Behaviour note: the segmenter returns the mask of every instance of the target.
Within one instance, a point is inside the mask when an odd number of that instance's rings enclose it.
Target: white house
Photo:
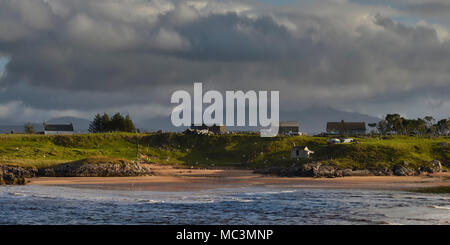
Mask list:
[[[295,144],[291,150],[291,159],[306,158],[310,158],[310,155],[314,153],[313,151],[309,150],[307,146],[295,146]]]
[[[72,123],[68,124],[48,124],[44,122],[43,124],[44,128],[44,134],[47,135],[70,135],[74,134],[74,128]]]
[[[366,134],[366,127],[365,122],[344,122],[344,120],[340,121],[342,122],[327,122],[326,130],[328,134],[333,135],[362,135]]]

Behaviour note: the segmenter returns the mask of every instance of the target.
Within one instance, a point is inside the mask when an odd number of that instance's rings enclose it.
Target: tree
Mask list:
[[[450,118],[448,119],[443,119],[439,121],[434,125],[436,129],[436,133],[440,135],[448,135],[450,130]]]
[[[431,116],[427,116],[422,119],[426,122],[427,128],[427,133],[431,134],[435,134],[437,129],[434,126],[435,119]]]
[[[403,121],[404,133],[408,135],[421,135],[427,132],[427,127],[425,122],[423,119],[417,118],[419,119],[403,119]]]
[[[122,131],[122,130],[124,126],[124,121],[122,115],[120,113],[115,113],[111,119],[110,123],[110,127],[111,131]]]
[[[109,115],[106,113],[104,113],[101,117],[101,130],[102,128],[101,132],[109,132],[113,131],[112,129]]]
[[[437,122],[432,116],[427,116],[423,118],[411,119],[407,119],[402,117],[398,114],[387,114],[384,120],[380,121],[376,126],[380,134],[390,133],[394,133],[402,135],[423,135],[427,134],[436,135],[448,135],[450,132],[450,119],[443,119]],[[373,122],[372,124],[367,124],[371,127],[374,126]]]
[[[109,132],[135,132],[136,130],[133,122],[128,114],[124,117],[119,113],[114,114],[111,119],[108,114],[104,113],[103,115],[97,114],[91,122],[90,124],[89,131],[94,133]]]
[[[422,119],[427,123],[428,128],[429,128],[434,124],[435,120],[432,116],[427,116]]]
[[[387,134],[389,131],[389,125],[387,121],[386,120],[382,120],[379,122],[378,123],[376,127],[378,131],[381,135]]]
[[[127,132],[135,132],[136,130],[135,126],[129,115],[130,114],[127,114],[124,120],[124,131]]]
[[[404,133],[408,135],[413,134],[414,134],[416,126],[416,121],[414,120],[404,119],[402,123],[404,129]]]
[[[93,120],[93,121],[90,122],[89,128],[89,132],[94,133],[96,133],[103,132],[104,128],[103,127],[102,116],[101,118],[100,114],[96,114]]]
[[[427,127],[426,123],[423,119],[419,118],[418,117],[417,122],[416,129],[419,135],[424,135],[427,131]]]
[[[402,117],[398,114],[387,114],[385,118],[386,123],[387,121],[388,131],[397,133],[398,134],[403,134],[404,132],[404,118]]]
[[[24,129],[25,133],[30,134],[34,134],[35,132],[34,126],[29,122],[24,125]]]

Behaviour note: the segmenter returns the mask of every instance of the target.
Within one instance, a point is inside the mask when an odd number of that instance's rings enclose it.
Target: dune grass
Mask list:
[[[153,134],[142,134],[113,133],[109,134],[90,134],[67,136],[26,135],[0,135],[0,164],[16,164],[24,166],[46,167],[71,161],[94,157],[105,157],[129,159],[136,159],[137,155],[146,161],[167,164],[177,164],[193,166],[227,166],[249,168],[258,168],[276,165],[290,165],[304,161],[323,161],[329,164],[345,168],[366,169],[373,169],[381,167],[387,167],[407,161],[411,166],[420,167],[423,163],[437,159],[444,163],[448,163],[450,158],[450,137],[432,138],[402,137],[390,137],[385,139],[371,138],[356,138],[357,143],[330,145],[326,144],[326,138],[306,136],[263,138],[256,135],[241,134],[233,135],[215,135],[209,136],[185,135],[177,133]],[[290,160],[290,150],[293,144],[298,145],[305,145],[315,152],[311,160]],[[447,145],[441,143],[446,141]]]

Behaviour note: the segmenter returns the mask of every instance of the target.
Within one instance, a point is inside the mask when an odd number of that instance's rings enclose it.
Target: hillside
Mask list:
[[[137,153],[142,160],[166,164],[175,164],[204,167],[215,167],[220,166],[249,168],[254,169],[272,166],[289,166],[300,161],[290,159],[290,150],[292,145],[306,145],[315,152],[314,157],[310,161],[321,161],[337,167],[359,169],[373,169],[392,166],[407,161],[409,165],[417,168],[435,159],[441,161],[447,168],[450,163],[450,137],[430,138],[404,137],[397,137],[380,140],[376,138],[357,139],[358,143],[331,145],[326,145],[326,138],[305,136],[289,137],[262,138],[257,135],[236,135],[192,136],[172,133],[162,134],[127,134],[92,134],[68,136],[24,135],[0,135],[0,163],[26,166],[45,167],[96,156],[130,159],[136,159]]]

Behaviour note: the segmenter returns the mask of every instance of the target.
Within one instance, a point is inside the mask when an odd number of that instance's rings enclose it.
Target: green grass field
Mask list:
[[[429,138],[407,137],[390,137],[385,139],[371,138],[355,138],[357,143],[326,145],[326,137],[316,137],[306,136],[262,138],[257,135],[218,135],[208,136],[186,135],[174,133],[158,134],[141,134],[114,133],[110,134],[90,134],[67,136],[24,135],[0,135],[0,164],[16,164],[24,166],[35,166],[39,168],[81,159],[97,156],[130,159],[136,159],[138,150],[140,158],[147,161],[165,164],[176,164],[194,166],[218,166],[256,168],[277,165],[291,165],[298,161],[290,159],[290,150],[293,144],[306,146],[315,152],[311,161],[323,161],[342,168],[369,169],[391,166],[406,161],[417,167],[422,166],[424,162],[428,162],[437,159],[447,165],[450,160],[450,137]]]

